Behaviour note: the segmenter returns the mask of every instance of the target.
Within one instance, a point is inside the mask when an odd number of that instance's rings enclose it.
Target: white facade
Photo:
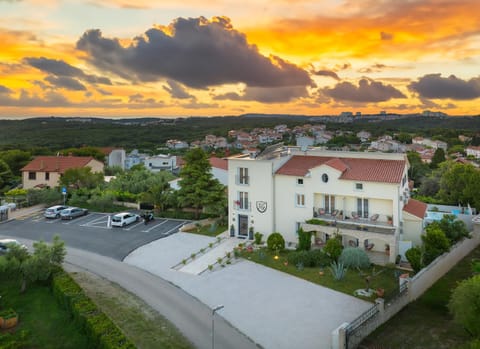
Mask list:
[[[282,148],[268,154],[261,154],[256,158],[245,156],[229,158],[229,225],[234,228],[234,235],[252,239],[250,231],[262,233],[266,237],[273,232],[280,232],[287,242],[298,242],[297,232],[300,227],[316,231],[316,238],[326,240],[339,229],[345,244],[355,243],[360,245],[374,242],[374,251],[384,251],[386,245],[394,251],[390,257],[391,261],[395,261],[403,216],[402,210],[408,199],[408,182],[407,178],[408,162],[405,154],[393,154],[327,151],[316,148],[301,151],[298,147]],[[396,180],[377,181],[370,179],[376,176],[368,171],[380,172],[384,163],[395,176]],[[305,226],[305,221],[316,218],[335,223],[335,226]],[[314,164],[304,174],[298,174],[292,163],[301,164],[304,169],[307,162]],[[348,174],[356,172],[365,179],[348,178]],[[371,163],[377,163],[375,170],[371,170]],[[327,159],[318,166],[319,159]],[[352,164],[358,168],[347,168]],[[371,221],[372,216],[378,217]]]
[[[473,156],[478,159],[480,158],[480,146],[469,146],[466,148],[466,152],[467,156],[469,155]]]
[[[114,149],[108,154],[107,159],[107,165],[111,167],[116,166],[120,167],[125,170],[125,164],[126,154],[124,149]]]
[[[145,167],[149,170],[153,172],[158,172],[164,170],[172,171],[177,168],[176,160],[176,156],[160,154],[161,155],[150,156],[145,158],[143,162]]]

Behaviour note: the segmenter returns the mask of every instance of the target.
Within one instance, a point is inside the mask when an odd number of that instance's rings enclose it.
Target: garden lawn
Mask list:
[[[19,325],[12,330],[9,330],[17,341],[20,341],[22,336],[25,344],[20,348],[78,349],[76,348],[88,348],[86,336],[75,325],[67,312],[58,305],[49,287],[45,285],[37,284],[28,284],[25,293],[19,294],[20,282],[4,274],[0,274],[0,306],[2,309],[7,308],[11,308],[19,314]],[[0,348],[6,347],[5,346],[0,336]],[[0,330],[0,334],[4,334],[6,330]]]
[[[416,301],[410,304],[389,321],[382,326],[364,340],[363,344],[368,348],[388,347],[393,349],[398,348],[420,348],[425,349],[458,348],[472,339],[463,328],[455,323],[447,308],[451,293],[459,282],[473,275],[471,265],[472,259],[480,259],[480,247],[478,247],[468,255],[439,280]]]
[[[325,267],[305,267],[301,270],[293,265],[286,264],[288,254],[294,251],[284,250],[278,254],[278,259],[274,259],[275,253],[265,248],[251,251],[243,250],[240,254],[242,257],[249,260],[298,277],[328,288],[354,296],[354,291],[358,289],[366,289],[366,284],[365,277],[368,275],[372,276],[369,287],[375,289],[380,288],[384,289],[386,294],[393,292],[398,286],[398,280],[394,274],[404,273],[398,271],[394,268],[389,268],[376,266],[361,271],[357,270],[347,270],[345,277],[339,281],[334,279],[328,265]],[[374,295],[370,298],[364,297],[358,297],[372,302],[378,296]]]
[[[198,227],[194,230],[186,232],[191,233],[208,236],[213,237],[215,237],[220,234],[226,231],[228,226],[224,225],[214,225],[212,228],[212,225],[205,225],[207,226]]]

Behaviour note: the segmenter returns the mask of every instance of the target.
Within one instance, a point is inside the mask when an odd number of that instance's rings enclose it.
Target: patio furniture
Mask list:
[[[325,210],[323,208],[319,208],[318,211],[319,215],[324,215],[325,214]]]
[[[370,219],[373,223],[374,222],[378,220],[379,216],[379,214],[375,214],[371,216]]]
[[[358,219],[359,217],[358,213],[354,211],[351,212],[352,219]]]
[[[370,251],[373,249],[374,245],[374,243],[369,243],[365,245],[365,250]]]
[[[336,217],[339,212],[339,210],[334,210],[331,212],[331,216]]]

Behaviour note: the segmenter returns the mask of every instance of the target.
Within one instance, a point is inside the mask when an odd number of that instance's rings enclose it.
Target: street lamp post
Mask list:
[[[215,341],[214,324],[214,317],[216,312],[224,308],[224,306],[223,305],[219,305],[212,309],[212,349],[216,348],[215,347]]]

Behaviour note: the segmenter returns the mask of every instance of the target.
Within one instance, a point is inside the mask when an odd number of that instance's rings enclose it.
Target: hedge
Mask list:
[[[65,272],[60,272],[53,277],[52,282],[52,289],[54,296],[60,305],[68,311],[78,326],[86,333],[89,343],[89,347],[103,349],[134,349],[136,348],[125,336],[121,331],[91,300],[83,291],[79,285]]]

